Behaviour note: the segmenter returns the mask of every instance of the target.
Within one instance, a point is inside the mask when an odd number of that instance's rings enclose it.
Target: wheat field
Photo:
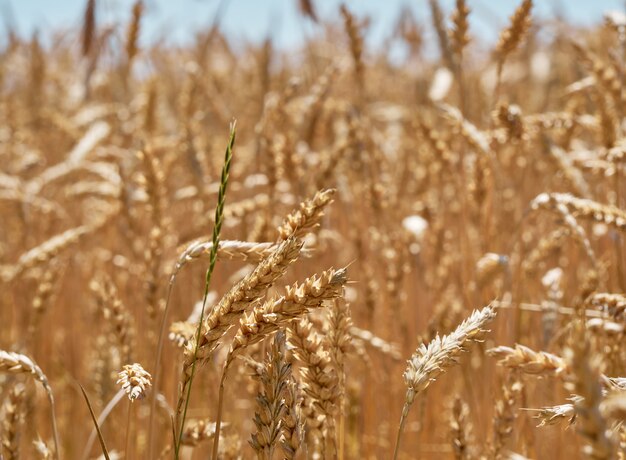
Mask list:
[[[81,27],[53,33],[47,43],[36,34],[26,39],[7,29],[0,64],[0,459],[443,459],[626,459],[626,253],[623,240],[626,227],[626,108],[626,14],[608,11],[602,23],[585,27],[535,16],[533,0],[521,0],[495,43],[485,43],[471,26],[472,0],[457,0],[451,15],[429,0],[431,24],[402,13],[389,40],[408,51],[400,62],[365,44],[371,22],[342,5],[332,21],[318,19],[314,0],[299,0],[301,16],[319,30],[296,54],[277,50],[271,41],[236,47],[216,22],[183,46],[141,40],[146,4],[136,0],[127,23],[101,23],[99,0],[86,0]]]

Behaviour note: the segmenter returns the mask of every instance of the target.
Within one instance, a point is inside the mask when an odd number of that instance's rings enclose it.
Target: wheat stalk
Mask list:
[[[220,184],[215,212],[212,238],[213,248],[210,258],[210,265],[206,272],[203,298],[197,330],[193,347],[193,354],[190,367],[184,370],[184,374],[182,387],[179,397],[176,414],[176,422],[181,412],[182,405],[184,400],[184,408],[180,422],[180,427],[176,437],[176,424],[173,428],[174,434],[175,456],[177,460],[179,456],[180,442],[184,428],[186,416],[191,394],[191,388],[195,373],[196,364],[202,330],[202,326],[205,319],[205,310],[212,276],[217,260],[217,253],[224,217],[225,199],[229,180],[236,134],[236,120],[233,120],[230,126],[229,140],[225,151],[220,180]],[[167,302],[161,326],[157,353],[156,364],[158,373],[167,313]],[[150,428],[150,434],[152,434],[154,406],[155,402],[154,397],[152,401]],[[215,426],[219,433],[219,416]],[[149,445],[151,451],[152,447],[151,437],[150,436]],[[168,293],[168,300],[171,293],[171,283]],[[188,385],[186,397],[183,393]],[[213,455],[216,457],[217,451]]]

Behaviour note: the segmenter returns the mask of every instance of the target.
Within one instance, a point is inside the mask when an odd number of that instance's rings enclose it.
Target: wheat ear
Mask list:
[[[314,331],[310,321],[305,317],[297,321],[293,321],[288,330],[288,337],[290,344],[294,347],[293,352],[300,365],[301,387],[304,393],[306,401],[303,407],[303,415],[311,435],[317,440],[322,436],[321,425],[327,425],[332,424],[332,420],[337,404],[337,390],[338,378],[328,351],[323,347],[321,336]]]
[[[270,334],[311,310],[320,307],[324,301],[332,299],[341,295],[343,286],[346,282],[346,268],[337,270],[331,269],[307,279],[300,285],[295,284],[291,287],[287,287],[285,295],[256,307],[242,318],[239,329],[236,333],[226,363],[232,362],[233,357],[247,347],[262,340]]]
[[[307,279],[301,286],[295,285],[287,290],[285,295],[276,300],[267,302],[259,307],[255,307],[251,312],[243,317],[228,354],[223,369],[218,398],[218,411],[216,431],[216,436],[214,442],[214,453],[218,451],[221,410],[223,402],[223,390],[227,371],[235,356],[240,353],[247,347],[262,340],[282,326],[303,315],[311,309],[320,307],[324,301],[338,297],[342,292],[346,279],[346,269],[335,270],[330,269],[318,276]]]
[[[19,460],[20,432],[24,417],[23,410],[23,404],[25,396],[25,390],[23,384],[16,384],[11,390],[4,405],[4,410],[1,427],[2,427],[2,441],[0,445],[7,460]]]
[[[282,430],[283,418],[287,410],[285,398],[291,372],[291,365],[285,360],[285,333],[278,333],[275,337],[265,362],[260,368],[260,372],[253,377],[261,382],[262,390],[256,398],[257,406],[254,419],[256,430],[249,442],[256,452],[259,459],[271,459],[276,445],[279,440]]]
[[[569,367],[567,363],[563,358],[547,352],[541,351],[537,352],[523,345],[516,344],[514,348],[503,346],[496,347],[487,350],[487,354],[498,359],[498,364],[513,369],[518,370],[526,374],[548,376],[558,376],[569,373]]]
[[[230,290],[215,307],[201,325],[199,337],[191,339],[185,349],[185,358],[181,383],[182,389],[186,387],[191,376],[192,367],[197,360],[204,361],[208,358],[220,340],[232,326],[234,326],[252,302],[262,296],[269,287],[278,279],[283,276],[290,264],[297,259],[303,243],[291,237],[290,239],[277,246],[274,252],[260,263],[252,272]],[[181,402],[179,401],[178,411],[181,407]]]
[[[41,383],[45,390],[51,407],[51,424],[54,438],[55,448],[55,459],[59,460],[60,453],[59,450],[60,446],[58,433],[55,414],[55,406],[53,394],[47,378],[39,366],[27,356],[22,354],[0,350],[0,372],[6,372],[14,374],[29,374],[34,378]]]
[[[496,46],[497,64],[497,79],[495,95],[496,101],[499,95],[503,67],[508,56],[516,49],[526,36],[531,24],[531,12],[533,4],[533,0],[524,0],[511,17],[509,27],[503,30],[500,35]]]
[[[459,65],[460,65],[464,48],[469,44],[470,40],[468,33],[469,26],[468,19],[470,9],[468,8],[465,0],[456,0],[456,6],[452,15],[453,29],[449,32],[450,40],[450,45],[452,50],[456,55]]]
[[[442,373],[449,367],[457,363],[457,358],[467,347],[469,343],[479,341],[485,332],[484,326],[495,318],[496,312],[492,306],[488,306],[480,310],[476,310],[450,334],[442,337],[438,336],[427,345],[422,344],[413,355],[409,361],[403,376],[408,388],[399,427],[394,454],[394,460],[398,457],[402,432],[410,409],[417,395],[424,391]]]
[[[331,202],[335,193],[335,189],[328,189],[317,192],[312,199],[307,200],[301,203],[298,209],[294,211],[286,217],[283,223],[278,229],[279,237],[279,241],[285,240],[291,236],[300,238],[319,223],[324,214],[324,208]]]

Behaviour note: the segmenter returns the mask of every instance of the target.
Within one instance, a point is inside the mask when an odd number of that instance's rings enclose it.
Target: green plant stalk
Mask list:
[[[213,230],[212,241],[213,245],[211,249],[210,258],[210,265],[206,272],[205,285],[202,308],[196,333],[196,340],[190,378],[187,387],[187,393],[177,438],[174,440],[175,444],[175,459],[179,458],[180,445],[190,398],[192,384],[194,378],[197,359],[196,359],[204,316],[211,278],[217,259],[217,254],[221,229],[223,222],[225,199],[232,157],[232,150],[235,142],[236,126],[236,119],[231,123],[229,141],[226,150],[224,164],[222,170],[217,206],[215,212],[215,222]],[[184,393],[185,388],[181,389]]]

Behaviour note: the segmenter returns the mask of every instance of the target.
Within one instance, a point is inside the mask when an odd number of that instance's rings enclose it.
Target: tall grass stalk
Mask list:
[[[225,153],[224,164],[222,170],[217,206],[215,212],[215,220],[212,237],[213,244],[210,255],[210,263],[206,273],[203,299],[203,303],[196,333],[196,346],[194,352],[194,358],[197,353],[200,340],[201,331],[212,274],[214,270],[217,259],[217,252],[219,245],[220,234],[223,222],[225,199],[232,157],[232,150],[235,142],[236,130],[236,120],[233,120],[230,127],[230,132],[229,141]],[[178,435],[174,441],[175,445],[175,458],[178,459],[180,452],[180,445],[191,394],[191,390],[194,377],[197,359],[194,359],[192,366],[190,379],[187,388],[183,388],[182,391],[187,391],[182,416],[178,425]]]

